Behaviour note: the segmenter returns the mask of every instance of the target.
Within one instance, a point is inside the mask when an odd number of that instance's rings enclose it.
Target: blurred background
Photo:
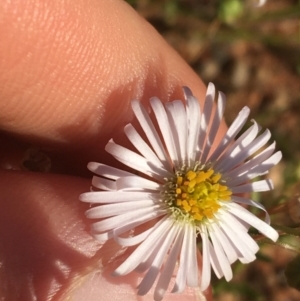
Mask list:
[[[246,105],[251,109],[251,117],[260,123],[262,127],[271,129],[273,139],[277,141],[277,148],[283,152],[283,159],[279,165],[272,169],[269,175],[274,181],[275,191],[252,196],[256,201],[261,201],[272,214],[272,223],[295,228],[300,226],[300,187],[300,0],[268,0],[264,6],[256,7],[258,0],[128,0],[126,1],[150,22],[200,76],[207,85],[211,80],[227,97],[226,120],[230,124],[242,107]],[[288,285],[285,270],[288,263],[300,253],[299,235],[288,235],[283,226],[281,233],[280,244],[289,249],[264,243],[256,261],[248,265],[234,264],[234,279],[229,283],[223,280],[213,280],[214,301],[300,301],[300,292]],[[289,265],[295,268],[288,272],[289,283],[299,287],[300,279],[300,259]]]

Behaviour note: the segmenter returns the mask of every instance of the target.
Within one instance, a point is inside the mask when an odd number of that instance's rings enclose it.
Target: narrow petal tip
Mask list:
[[[187,99],[189,97],[193,96],[193,94],[190,88],[186,86],[184,86],[182,87],[185,99]]]

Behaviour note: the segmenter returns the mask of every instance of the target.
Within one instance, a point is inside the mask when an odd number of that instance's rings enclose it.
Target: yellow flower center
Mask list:
[[[201,170],[197,171],[190,170],[183,174],[177,176],[176,181],[175,196],[175,200],[173,201],[173,205],[178,208],[186,215],[196,221],[200,221],[204,218],[212,218],[221,206],[219,201],[227,201],[231,199],[232,192],[229,190],[227,186],[220,184],[221,174],[215,173],[213,169],[210,169],[206,171]]]

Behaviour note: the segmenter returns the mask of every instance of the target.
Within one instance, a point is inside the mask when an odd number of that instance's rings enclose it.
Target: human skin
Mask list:
[[[104,146],[111,137],[123,144],[122,128],[134,118],[130,105],[131,99],[138,99],[147,104],[149,97],[156,96],[163,101],[182,99],[181,86],[188,85],[201,102],[205,94],[205,86],[196,74],[147,22],[122,0],[5,0],[0,2],[0,147],[0,294],[3,300],[30,301],[83,300],[87,301],[126,300],[152,300],[152,291],[144,297],[136,297],[136,288],[141,276],[134,273],[123,277],[112,278],[109,274],[122,258],[117,258],[108,263],[117,248],[112,242],[103,247],[89,235],[89,221],[85,219],[84,212],[89,206],[78,201],[78,195],[90,188],[90,176],[86,169],[86,164],[91,161],[115,164],[109,155],[104,152]],[[48,173],[25,171],[21,163],[25,153],[32,146],[43,150],[50,158],[52,167]],[[181,296],[167,293],[164,300],[199,300],[199,290],[187,289]],[[211,300],[211,291],[207,290],[207,300]],[[221,125],[220,136],[226,125]]]

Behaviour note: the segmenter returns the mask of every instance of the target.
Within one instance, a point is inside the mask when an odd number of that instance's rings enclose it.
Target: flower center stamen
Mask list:
[[[226,185],[220,185],[221,173],[215,173],[212,168],[206,171],[201,170],[197,171],[190,170],[177,176],[176,180],[175,199],[172,204],[181,210],[181,212],[196,221],[200,221],[204,218],[211,219],[221,206],[219,201],[230,201],[232,192],[231,192]]]

